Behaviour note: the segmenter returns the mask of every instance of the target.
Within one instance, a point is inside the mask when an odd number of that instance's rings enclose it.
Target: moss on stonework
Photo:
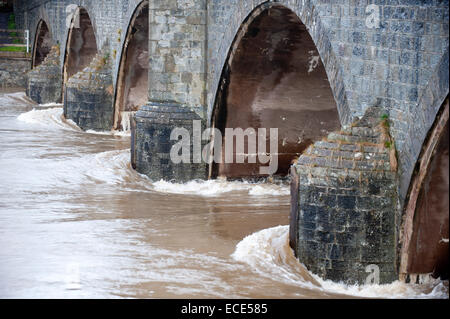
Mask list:
[[[390,133],[390,126],[389,115],[385,114],[381,115],[381,120],[379,126],[381,129],[382,134],[381,136],[384,147],[390,150],[389,153],[390,162],[391,168],[392,171],[396,172],[398,168],[398,156],[394,141]]]

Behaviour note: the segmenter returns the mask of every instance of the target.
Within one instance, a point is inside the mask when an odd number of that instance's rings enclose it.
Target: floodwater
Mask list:
[[[448,298],[448,283],[436,280],[420,285],[397,283],[379,286],[347,286],[324,281],[311,274],[294,258],[288,242],[289,189],[287,185],[216,181],[192,182],[183,185],[159,181],[153,182],[132,170],[129,160],[129,134],[117,132],[83,132],[72,123],[62,119],[62,105],[36,105],[29,101],[22,92],[0,92],[0,298],[322,298],[367,297],[396,298]]]

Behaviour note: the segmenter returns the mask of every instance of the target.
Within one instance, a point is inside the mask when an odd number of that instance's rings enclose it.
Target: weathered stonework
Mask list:
[[[448,92],[448,1],[429,0],[421,1],[404,1],[364,0],[356,2],[347,0],[331,1],[320,0],[304,1],[283,0],[272,2],[261,0],[210,0],[160,1],[150,0],[149,5],[150,30],[149,35],[149,99],[157,101],[172,100],[192,108],[209,123],[212,117],[217,90],[220,86],[222,73],[234,41],[245,31],[246,19],[260,10],[274,5],[286,7],[296,14],[306,26],[317,48],[327,73],[338,108],[342,124],[349,124],[354,116],[361,116],[368,106],[377,105],[384,107],[389,114],[392,124],[391,131],[399,151],[400,189],[402,204],[407,192],[411,175],[420,152],[421,146],[437,112]],[[18,0],[14,2],[17,28],[30,29],[30,42],[34,43],[35,30],[40,20],[45,20],[52,31],[53,42],[61,45],[61,61],[64,55],[68,32],[66,21],[68,4],[77,4],[86,9],[91,17],[99,48],[109,41],[114,91],[125,37],[134,10],[143,2],[139,0],[95,1],[41,0]],[[379,23],[367,23],[371,15],[377,15]]]
[[[205,126],[211,125],[215,106],[229,69],[235,49],[248,31],[251,21],[270,8],[276,6],[289,10],[301,20],[315,45],[327,75],[342,126],[348,125],[375,105],[383,109],[389,117],[389,132],[395,141],[398,158],[398,169],[395,174],[390,166],[391,152],[383,148],[376,135],[371,135],[372,125],[357,123],[354,131],[346,130],[314,145],[293,169],[294,180],[292,197],[293,207],[291,241],[300,259],[313,271],[328,279],[362,282],[367,275],[364,267],[373,263],[380,266],[382,283],[396,279],[396,251],[391,236],[397,236],[399,213],[407,197],[411,179],[426,137],[449,90],[449,4],[448,0],[401,0],[396,1],[374,0],[313,0],[309,1],[291,0],[268,1],[264,0],[187,0],[171,1],[149,0],[149,57],[148,104],[140,110],[133,121],[132,163],[138,170],[154,179],[175,179],[181,181],[206,176],[204,164],[173,164],[169,160],[171,130],[178,125],[190,130],[193,119],[201,119]],[[130,21],[141,0],[96,1],[92,0],[15,0],[17,28],[29,29],[32,44],[39,21],[46,20],[54,42],[61,44],[60,67],[61,75],[69,31],[67,27],[68,5],[75,4],[85,9],[91,18],[98,49],[109,43],[110,64],[103,71],[108,80],[93,83],[86,79],[72,79],[68,85],[66,114],[85,128],[111,129],[109,108],[117,87],[117,80]],[[325,204],[319,200],[322,195],[331,202]],[[306,218],[312,218],[315,223],[306,224]],[[366,153],[370,155],[373,161],[365,159]],[[50,93],[39,92],[40,97]]]
[[[163,103],[151,103],[140,108],[135,117],[135,124],[133,124],[132,139],[134,141],[132,147],[132,162],[138,172],[147,175],[153,180],[175,180],[181,182],[185,182],[196,179],[207,179],[207,165],[204,163],[192,163],[193,145],[193,120],[201,121],[201,119],[195,112],[176,104]],[[173,145],[178,142],[170,139],[172,130],[176,128],[184,128],[189,131],[190,141],[190,145],[191,163],[183,163],[177,164],[173,163],[170,157],[170,153]]]
[[[170,141],[170,136],[173,129],[177,127],[182,127],[188,130],[192,137],[193,129],[193,120],[201,120],[204,116],[205,102],[205,75],[206,17],[206,0],[188,1],[150,1],[149,6],[149,54],[150,58],[149,71],[149,103],[139,109],[135,117],[135,127],[133,131],[132,160],[138,172],[145,174],[154,180],[164,179],[184,182],[194,179],[207,179],[207,167],[205,163],[188,163],[174,164],[169,157],[172,146],[177,141]],[[191,155],[193,150],[192,138],[191,139]]]
[[[87,68],[71,77],[65,87],[64,102],[64,116],[68,119],[73,120],[78,126],[84,130],[89,130],[108,131],[112,129],[114,112],[113,103],[114,94],[113,93],[112,78],[110,69],[108,56],[103,53],[99,53]]]
[[[317,47],[329,78],[343,126],[349,124],[354,116],[362,116],[368,107],[375,105],[385,108],[391,121],[391,132],[399,152],[400,194],[402,206],[408,189],[412,172],[419,155],[422,144],[448,91],[449,2],[436,0],[404,0],[400,1],[370,0],[351,1],[347,0],[330,1],[324,0],[300,1],[283,0],[270,2],[263,0],[229,0],[225,1],[208,1],[208,78],[207,82],[208,118],[212,116],[217,89],[221,83],[223,70],[234,41],[240,37],[245,30],[247,18],[262,7],[281,5],[291,9],[307,27]],[[378,17],[377,23],[370,23],[370,17]]]
[[[150,1],[149,26],[149,54],[150,58],[149,77],[149,101],[174,101],[181,105],[190,107],[202,117],[204,117],[206,90],[205,78],[206,68],[206,0],[187,0],[183,1]]]
[[[57,103],[61,102],[62,88],[62,79],[60,71],[60,50],[58,46],[54,46],[50,52],[41,64],[28,72],[27,91],[28,96],[37,103],[41,104],[52,103]]]
[[[23,57],[15,57],[16,54],[7,54],[4,52],[0,52],[0,88],[16,87],[20,87],[25,88],[27,80],[26,77],[26,72],[30,71],[31,65],[31,59]]]
[[[380,268],[380,283],[393,282],[397,277],[397,256],[398,198],[397,191],[398,181],[396,172],[397,168],[395,149],[387,131],[387,120],[383,119],[384,125],[380,124],[384,112],[379,108],[370,108],[364,118],[338,133],[331,133],[327,139],[315,143],[300,157],[291,174],[293,179],[292,196],[298,200],[292,202],[291,219],[291,242],[297,256],[308,269],[324,278],[349,283],[364,283],[369,274],[365,268],[373,264]]]

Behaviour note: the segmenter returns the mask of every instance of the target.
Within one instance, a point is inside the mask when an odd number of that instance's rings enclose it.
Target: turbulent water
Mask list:
[[[63,120],[61,105],[35,105],[20,92],[0,94],[0,297],[5,298],[217,298],[333,298],[356,297],[407,298],[448,298],[448,284],[436,280],[422,285],[410,285],[397,282],[390,285],[372,286],[349,286],[324,281],[307,271],[295,258],[288,242],[289,189],[286,185],[215,181],[194,181],[183,185],[160,181],[153,182],[132,170],[129,161],[129,132],[83,132],[73,122]]]

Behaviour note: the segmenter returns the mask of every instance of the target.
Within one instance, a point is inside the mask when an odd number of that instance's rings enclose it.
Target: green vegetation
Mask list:
[[[0,52],[26,52],[26,47],[20,47],[10,46],[6,46],[4,47],[0,47]]]
[[[9,16],[8,25],[8,29],[16,29],[15,16],[16,15],[12,14]]]
[[[110,53],[108,52],[103,56],[102,61],[102,66],[105,66],[108,62],[110,58]]]
[[[15,20],[15,16],[16,15],[12,14],[9,16],[8,25],[8,29],[9,29],[13,30],[17,28],[16,25]],[[18,37],[18,35],[16,32],[12,32],[8,35],[11,37]],[[13,44],[21,44],[21,43],[20,39],[14,39],[13,42]]]
[[[5,46],[1,46],[0,48],[0,52],[26,52],[26,47],[20,47],[11,45],[7,45]],[[13,30],[17,29],[17,27],[15,21],[15,17],[14,13],[9,15],[8,24],[8,30]],[[11,44],[22,44],[23,42],[19,37],[21,36],[16,32],[10,32],[8,37],[14,38]]]
[[[388,131],[389,131],[390,127],[389,116],[388,114],[383,114],[381,117],[381,123],[384,128]]]

